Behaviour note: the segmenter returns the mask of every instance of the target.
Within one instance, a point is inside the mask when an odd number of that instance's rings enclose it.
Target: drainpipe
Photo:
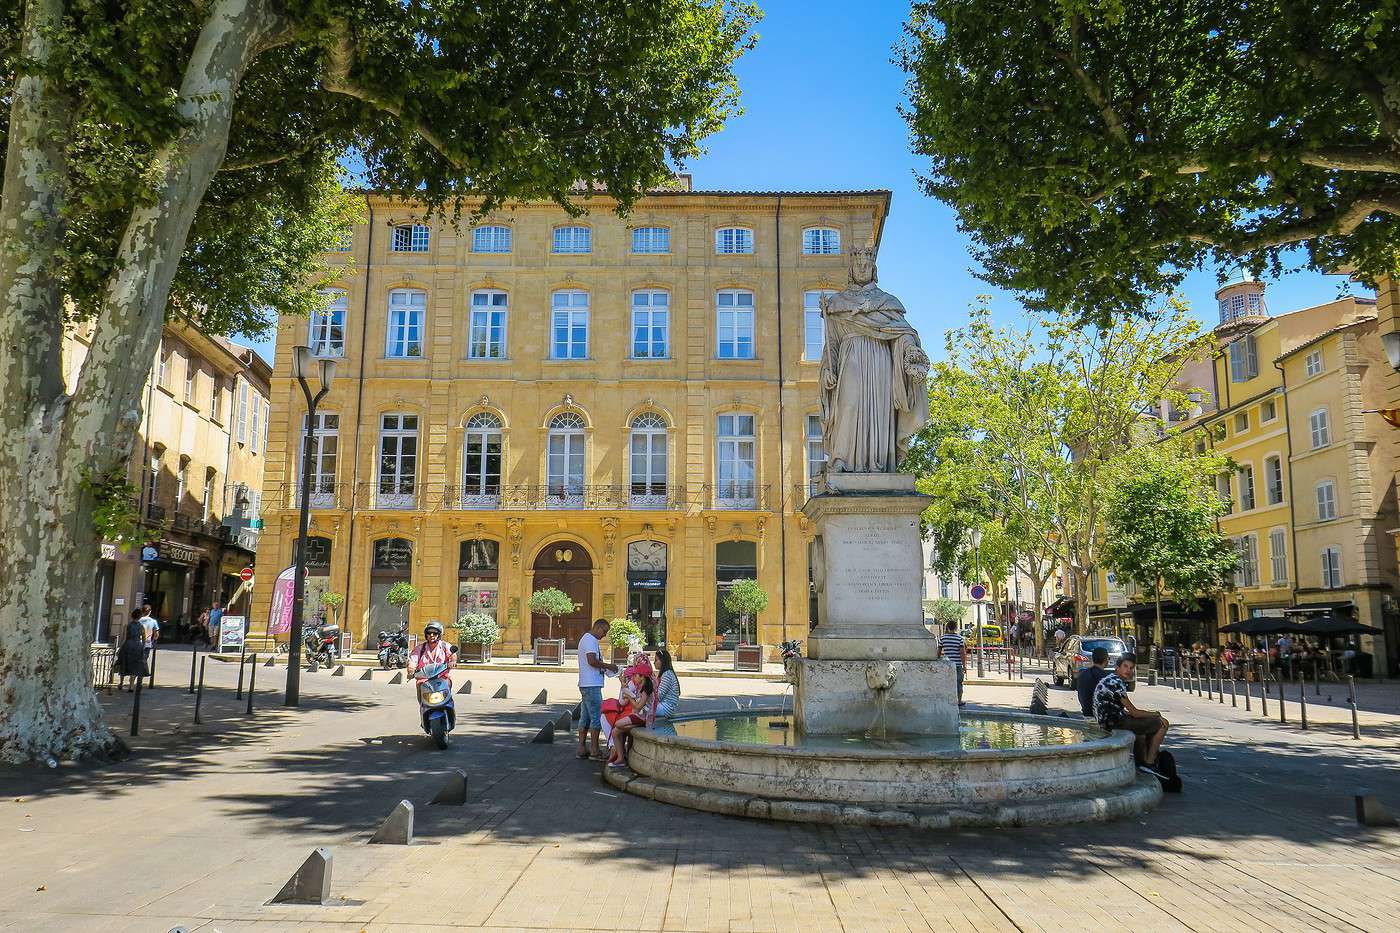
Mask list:
[[[367,348],[368,317],[373,259],[373,235],[375,227],[373,206],[368,191],[365,196],[368,219],[367,250],[366,254],[364,295],[362,309],[360,353],[357,368],[357,391],[355,425],[355,442],[352,454],[352,478],[350,494],[346,550],[347,562],[346,566],[344,616],[348,628],[352,617],[351,582],[353,574],[354,534],[356,514],[356,503],[355,492],[358,486],[360,462],[359,455],[363,401],[365,356]]]
[[[782,195],[778,194],[776,202],[774,219],[777,314],[778,402],[779,479],[786,486],[786,449],[784,388],[785,358],[783,350],[783,306],[781,254],[781,215]],[[787,527],[784,490],[780,489],[779,502],[780,564],[780,605],[782,638],[787,641],[787,609],[788,605],[786,580],[787,564]]]
[[[1290,538],[1293,555],[1293,566],[1291,576],[1291,600],[1294,606],[1298,606],[1297,597],[1300,565],[1296,532],[1296,516],[1294,510],[1294,500],[1295,490],[1293,482],[1291,424],[1288,405],[1286,373],[1281,363],[1275,360],[1273,364],[1280,374],[1282,393],[1280,400],[1282,404],[1288,462],[1288,492],[1287,497]]]

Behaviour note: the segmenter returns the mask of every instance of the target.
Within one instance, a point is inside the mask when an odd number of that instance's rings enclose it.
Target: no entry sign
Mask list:
[[[254,577],[254,568],[250,566],[243,568],[239,573],[239,577],[244,583],[252,581]]]
[[[969,592],[972,600],[977,601],[981,601],[985,599],[987,595],[987,588],[982,584],[978,583],[971,586]]]

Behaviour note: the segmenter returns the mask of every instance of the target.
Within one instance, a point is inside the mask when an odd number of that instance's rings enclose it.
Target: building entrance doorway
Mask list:
[[[642,628],[645,647],[650,650],[666,645],[666,626],[665,597],[667,578],[667,545],[660,541],[636,541],[628,545],[628,615]]]
[[[397,631],[405,614],[402,608],[388,603],[387,594],[397,582],[410,582],[412,577],[413,543],[403,538],[387,538],[374,541],[371,559],[369,617],[362,643],[367,648],[377,647],[377,634],[379,630]]]
[[[544,547],[535,559],[533,586],[535,591],[553,587],[567,594],[576,607],[572,613],[555,618],[552,637],[565,639],[567,648],[576,648],[579,638],[586,632],[591,620],[593,577],[591,560],[586,550],[576,542],[561,539]],[[550,638],[550,619],[543,614],[531,613],[531,644],[536,638]]]
[[[756,543],[748,541],[724,541],[716,544],[716,588],[715,641],[717,650],[732,649],[739,641],[740,618],[724,607],[724,602],[735,581],[742,579],[757,579],[757,558]],[[748,636],[754,638],[753,619]]]

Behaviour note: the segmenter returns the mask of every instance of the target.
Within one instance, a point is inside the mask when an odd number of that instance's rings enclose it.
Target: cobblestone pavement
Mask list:
[[[450,928],[710,931],[1060,930],[1101,926],[1149,930],[1379,930],[1400,928],[1400,831],[1358,828],[1351,795],[1364,786],[1400,811],[1400,716],[1365,710],[1362,742],[1353,741],[1346,709],[1312,705],[1308,732],[1299,729],[1292,693],[1283,726],[1271,695],[1267,721],[1254,700],[1251,711],[1162,687],[1141,687],[1133,699],[1167,714],[1187,790],[1138,820],[1056,829],[929,833],[747,821],[688,811],[618,794],[598,781],[599,764],[576,759],[571,736],[551,745],[527,744],[536,729],[576,700],[571,675],[475,671],[471,696],[459,696],[460,725],[451,749],[437,752],[416,731],[412,690],[376,681],[304,674],[304,706],[289,713],[274,694],[285,672],[261,668],[253,718],[233,696],[236,666],[210,663],[201,727],[190,724],[193,700],[184,690],[189,667],[165,659],[156,689],[143,695],[143,727],[130,760],[110,766],[0,772],[0,929],[73,931],[262,930],[411,931]],[[333,906],[266,907],[266,902],[315,845],[334,851]],[[688,711],[772,701],[781,684],[695,678],[683,682]],[[418,844],[408,848],[365,845],[370,832],[401,798],[416,803]],[[425,805],[449,766],[468,772],[470,802],[463,808]],[[1025,686],[982,686],[969,688],[972,702],[1023,709],[1029,697]],[[128,726],[130,696],[107,698],[113,725]],[[1052,705],[1072,705],[1069,692],[1051,691]],[[545,688],[547,705],[529,702]],[[490,697],[504,683],[509,699]]]

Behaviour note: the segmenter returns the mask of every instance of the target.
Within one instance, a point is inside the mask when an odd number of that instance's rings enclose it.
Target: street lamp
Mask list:
[[[316,358],[309,346],[295,346],[293,350],[293,373],[306,397],[307,411],[302,446],[299,513],[299,532],[296,545],[291,625],[289,635],[288,666],[284,706],[299,706],[300,651],[302,642],[303,606],[305,591],[305,569],[310,517],[310,498],[312,481],[314,429],[317,406],[330,390],[335,374],[336,361],[330,358]],[[320,388],[314,395],[307,379],[314,369],[318,371]]]

